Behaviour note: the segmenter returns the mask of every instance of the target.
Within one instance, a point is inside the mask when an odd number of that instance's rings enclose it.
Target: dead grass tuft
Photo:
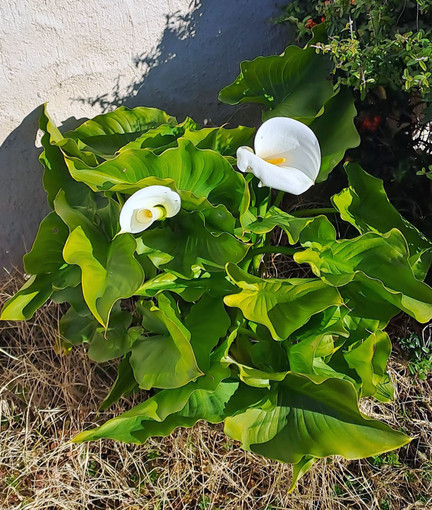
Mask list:
[[[397,454],[384,455],[379,458],[348,462],[339,458],[320,461],[301,481],[297,490],[291,495],[287,494],[291,473],[290,467],[242,451],[237,444],[224,436],[221,426],[198,425],[191,430],[178,429],[169,438],[155,438],[140,446],[105,441],[81,445],[67,443],[75,434],[100,420],[105,420],[133,405],[131,400],[123,401],[109,412],[97,413],[98,406],[113,380],[115,372],[113,364],[97,365],[89,361],[84,348],[76,348],[67,355],[56,353],[57,321],[61,310],[53,303],[39,311],[32,320],[21,323],[2,323],[0,333],[0,506],[1,510],[113,509],[117,510],[166,509],[250,509],[259,510],[294,509],[385,509],[432,508],[432,422],[431,381],[417,381],[409,377],[405,363],[393,359],[390,368],[391,376],[397,383],[396,403],[383,405],[370,401],[362,403],[368,413],[382,418],[395,427],[401,427],[414,437],[412,443]],[[22,284],[22,276],[15,272],[0,289],[2,302]]]

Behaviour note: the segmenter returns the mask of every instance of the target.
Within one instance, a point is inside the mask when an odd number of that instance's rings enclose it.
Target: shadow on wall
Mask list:
[[[95,98],[76,98],[75,100],[98,106],[106,111],[122,105],[130,107],[141,105],[157,107],[177,116],[179,120],[189,115],[202,124],[222,123],[256,125],[260,123],[260,108],[251,106],[233,107],[219,103],[217,98],[219,90],[235,79],[239,72],[239,62],[256,56],[282,53],[288,41],[287,28],[273,24],[270,19],[281,14],[281,7],[289,0],[205,0],[192,0],[188,14],[177,13],[168,15],[161,39],[150,54],[137,55],[133,63],[137,69],[137,80],[126,87],[115,86],[112,91]],[[41,184],[43,169],[38,160],[40,149],[36,148],[34,142],[37,131],[40,108],[35,108],[8,137],[0,147],[0,155],[2,182],[2,199],[0,207],[0,265],[9,269],[14,264],[21,266],[20,258],[31,246],[41,220],[48,211],[45,194]],[[71,118],[63,123],[62,129],[73,129],[78,123],[77,119]]]
[[[12,131],[0,147],[0,156],[2,184],[1,188],[2,196],[0,203],[0,276],[3,268],[9,269],[14,265],[22,267],[21,258],[24,253],[30,249],[40,222],[49,211],[45,193],[42,186],[43,168],[38,159],[42,149],[35,147],[35,140],[38,129],[38,122],[42,109],[41,105],[28,114],[17,128]],[[84,120],[72,117],[63,122],[61,129],[65,131],[74,128]]]
[[[137,55],[134,59],[134,64],[142,76],[125,88],[120,86],[120,77],[112,91],[95,98],[79,98],[83,102],[98,106],[107,111],[119,106],[150,106],[162,109],[182,120],[187,114],[202,124],[218,124],[225,122],[237,124],[243,121],[248,124],[260,122],[259,108],[244,105],[240,108],[221,104],[217,98],[218,92],[238,75],[240,61],[253,59],[259,55],[279,54],[285,49],[288,39],[287,27],[274,24],[271,19],[281,14],[281,7],[287,4],[288,0],[251,2],[251,0],[224,0],[210,1],[194,0],[190,6],[190,12],[185,14],[177,13],[167,15],[165,28],[160,41],[150,54]]]
[[[29,248],[28,241],[33,239],[35,232],[40,221],[47,211],[46,199],[40,191],[41,186],[42,168],[38,161],[39,150],[35,147],[34,141],[38,126],[38,119],[41,112],[41,106],[29,113],[16,129],[12,131],[0,147],[0,155],[2,182],[2,199],[0,203],[0,238],[1,262],[4,267],[9,267],[18,261],[23,252],[23,247]]]

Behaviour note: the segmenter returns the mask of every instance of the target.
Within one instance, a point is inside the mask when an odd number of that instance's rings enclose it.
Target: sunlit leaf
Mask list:
[[[367,174],[359,165],[352,163],[346,166],[349,182],[349,187],[332,197],[332,202],[341,214],[342,219],[354,225],[360,233],[373,232],[384,234],[394,228],[400,230],[407,241],[410,255],[409,261],[417,278],[423,280],[426,275],[432,260],[432,242],[425,237],[418,229],[404,218],[389,201],[385,192],[382,180]]]
[[[139,237],[138,252],[146,254],[156,266],[166,269],[186,278],[192,278],[194,274],[193,267],[211,268],[221,270],[227,262],[238,262],[243,259],[249,247],[230,234],[224,233],[215,236],[207,230],[199,213],[181,213],[162,226],[147,230]]]
[[[93,254],[94,248],[91,240],[85,233],[82,227],[78,226],[71,232],[65,245],[63,255],[66,262],[80,266],[82,273],[83,294],[86,302],[95,317],[103,326],[107,326],[110,312],[115,302],[122,298],[128,298],[136,291],[143,282],[144,276],[141,266],[134,258],[136,243],[133,237],[128,234],[122,234],[116,237],[109,246],[104,265]]]
[[[400,432],[391,429],[383,423],[366,418],[359,412],[356,390],[351,383],[338,379],[312,378],[296,374],[288,374],[283,382],[277,385],[275,395],[269,390],[267,408],[251,407],[244,412],[225,419],[225,432],[234,439],[241,441],[244,448],[267,457],[295,464],[301,462],[305,455],[321,458],[330,455],[340,455],[348,459],[356,459],[378,454],[400,447],[411,440]]]
[[[293,256],[298,263],[308,263],[316,275],[321,277],[328,284],[340,287],[354,281],[360,283],[363,288],[379,295],[381,299],[406,312],[421,322],[426,322],[432,318],[432,289],[416,279],[408,262],[409,253],[405,239],[398,230],[394,229],[383,235],[372,232],[367,233],[354,239],[334,241],[323,244],[311,242],[305,243],[311,247],[302,252],[298,252]],[[363,299],[368,300],[367,293]]]
[[[227,267],[227,272],[232,281],[240,288],[241,292],[225,297],[224,301],[228,306],[240,308],[247,319],[265,325],[270,331],[275,340],[284,340],[297,329],[307,322],[312,315],[332,306],[342,304],[341,298],[337,290],[316,279],[269,279],[265,280],[251,275],[230,263]]]

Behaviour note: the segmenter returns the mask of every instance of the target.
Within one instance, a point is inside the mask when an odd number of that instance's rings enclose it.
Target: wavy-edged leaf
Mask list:
[[[72,131],[65,133],[64,137],[83,142],[87,149],[104,158],[110,158],[122,147],[135,139],[145,132],[162,124],[166,124],[169,126],[177,124],[176,119],[165,112],[156,108],[138,107],[131,109],[124,107],[119,107],[113,111],[103,114],[97,116],[92,119],[88,120]]]
[[[69,202],[66,194],[64,190],[60,190],[57,195],[54,201],[54,208],[56,213],[63,221],[72,233],[77,227],[81,228],[87,237],[92,240],[93,249],[93,255],[101,262],[105,260],[109,242],[107,237],[101,228],[96,224],[95,217],[95,212],[91,211],[85,202],[79,207],[73,207]]]
[[[378,454],[400,447],[409,442],[409,438],[400,432],[391,429],[383,423],[366,418],[359,412],[357,392],[352,384],[340,379],[327,379],[290,373],[277,387],[275,396],[269,391],[267,409],[263,409],[259,407],[251,408],[242,413],[225,418],[225,433],[232,438],[241,441],[244,448],[273,459],[296,464],[302,461],[305,455],[321,458],[331,455],[340,455],[348,459],[356,459]]]
[[[57,270],[65,263],[62,254],[64,244],[69,234],[69,230],[65,224],[55,212],[51,212],[41,222],[31,250],[23,258],[23,262],[26,273],[34,275],[36,274],[53,272]]]
[[[309,227],[313,227],[313,237],[308,232],[308,236],[304,236],[306,241],[307,237],[312,237],[317,240],[336,240],[336,234],[335,229],[326,216],[322,215],[314,217],[297,217],[289,214],[276,207],[272,206],[268,211],[265,216],[247,225],[246,228],[251,232],[258,234],[264,234],[272,231],[275,227],[279,227],[283,229],[287,235],[290,244],[296,244],[300,240],[302,232]]]
[[[291,484],[288,490],[288,494],[289,493],[293,492],[296,487],[297,483],[303,476],[312,466],[317,460],[316,458],[308,455],[305,455],[299,462],[293,465],[293,471]]]
[[[207,293],[211,296],[219,296],[231,293],[235,288],[231,282],[222,274],[218,273],[206,273],[202,277],[189,280],[181,278],[171,273],[162,273],[154,278],[145,282],[134,294],[145,297],[153,297],[165,290],[171,291],[180,295],[186,301],[197,301],[203,294]]]
[[[289,46],[281,56],[258,57],[252,61],[245,61],[240,64],[241,72],[234,82],[220,91],[219,98],[222,102],[234,105],[245,102],[260,103],[269,110],[263,114],[264,120],[271,117],[280,116],[307,118],[315,117],[329,97],[333,95],[333,86],[330,78],[330,63],[327,57],[317,54],[313,48],[303,49],[296,46]]]
[[[116,402],[124,395],[131,394],[138,386],[134,377],[132,368],[129,362],[129,356],[125,356],[121,361],[119,365],[116,379],[108,394],[102,402],[100,406],[101,411],[107,409]]]
[[[316,117],[309,125],[317,137],[321,148],[321,166],[319,174],[317,178],[317,182],[322,182],[327,179],[328,175],[343,158],[347,149],[357,147],[360,143],[360,137],[354,124],[354,120],[357,115],[357,111],[354,104],[354,98],[350,89],[342,86],[338,93],[331,97],[324,106],[324,111],[322,115]]]
[[[65,261],[70,264],[77,264],[81,269],[83,294],[86,302],[95,317],[103,326],[107,328],[110,313],[114,303],[120,299],[131,297],[144,281],[144,274],[141,266],[134,257],[136,242],[130,234],[122,234],[116,237],[109,246],[106,256],[106,262],[102,263],[94,257],[93,239],[88,238],[82,227],[78,226],[70,234],[64,247],[63,254]]]
[[[249,247],[230,234],[224,233],[217,235],[211,234],[204,225],[201,215],[197,212],[186,213],[181,211],[177,216],[166,222],[161,226],[146,231],[139,237],[138,252],[146,254],[156,267],[160,267],[173,272],[181,277],[190,278],[194,277],[194,268],[199,267],[204,269],[208,267],[214,270],[222,270],[227,262],[232,262],[236,263],[243,259]]]
[[[49,205],[53,208],[53,203],[56,196],[60,189],[66,190],[69,195],[79,195],[86,187],[83,183],[79,183],[72,178],[65,163],[62,151],[57,144],[62,142],[63,136],[50,117],[47,111],[47,107],[45,103],[39,121],[39,127],[43,134],[41,139],[41,143],[44,150],[40,155],[39,160],[44,167],[43,184],[46,192]]]
[[[432,288],[416,279],[408,261],[409,254],[406,241],[399,230],[394,229],[383,235],[372,232],[367,233],[353,239],[329,242],[325,244],[310,242],[304,244],[311,246],[306,251],[295,253],[294,258],[298,263],[308,263],[316,275],[321,277],[327,284],[340,287],[354,281],[368,289],[383,300],[404,311],[420,322],[426,322],[432,319]]]
[[[226,311],[222,300],[220,296],[214,297],[205,294],[197,303],[192,306],[191,310],[185,319],[184,324],[191,334],[191,343],[198,365],[204,372],[210,368],[210,355],[212,350],[217,344],[220,338],[225,336],[231,323],[230,319]]]
[[[59,324],[59,330],[62,341],[64,340],[73,345],[78,345],[86,342],[90,342],[94,335],[99,325],[97,321],[91,314],[89,310],[87,314],[81,314],[76,311],[72,305],[60,319]]]
[[[275,340],[283,340],[307,322],[311,316],[333,306],[343,304],[338,290],[316,279],[291,279],[287,280],[273,279],[264,280],[251,275],[232,264],[228,264],[226,270],[231,280],[241,289],[239,293],[224,297],[224,301],[227,306],[240,308],[247,319],[265,325],[269,330]]]
[[[432,259],[432,242],[428,239],[413,225],[406,220],[389,201],[384,189],[382,180],[372,176],[363,170],[358,164],[351,163],[345,167],[350,186],[332,197],[332,201],[343,219],[355,226],[360,233],[373,232],[384,234],[393,228],[400,230],[407,241],[410,255],[409,261],[417,278],[423,280],[428,272]]]
[[[142,443],[152,436],[166,436],[175,428],[179,426],[191,426],[199,420],[204,419],[215,422],[224,420],[223,414],[226,403],[238,387],[238,382],[221,382],[230,376],[230,370],[216,361],[206,375],[180,388],[172,390],[163,390],[132,409],[94,429],[80,433],[72,441],[80,442],[105,438],[109,438],[131,443]],[[191,400],[195,393],[195,397]]]
[[[41,307],[48,299],[52,292],[52,276],[49,274],[40,274],[31,277],[14,296],[7,300],[3,307],[0,318],[2,320],[27,320],[31,318],[37,309]]]
[[[383,381],[386,375],[386,365],[391,352],[392,345],[387,333],[381,331],[377,331],[372,333],[363,341],[350,346],[348,351],[344,355],[349,367],[355,370],[362,381],[361,396],[373,396],[377,391],[378,387]]]
[[[222,127],[195,129],[187,129],[182,137],[190,141],[199,149],[211,149],[225,156],[235,156],[237,150],[240,146],[251,145],[255,128],[252,128],[243,126],[239,126],[236,128],[227,129]]]
[[[129,327],[132,321],[132,317],[129,311],[124,311],[119,308],[113,310],[110,316],[108,328],[97,327],[93,335],[90,340],[90,344],[88,350],[88,355],[91,360],[101,363],[107,361],[120,357],[129,352],[142,333],[142,328],[137,326]]]
[[[190,141],[179,139],[177,147],[171,148],[158,155],[147,149],[134,149],[123,151],[113,159],[106,161],[95,167],[88,166],[78,158],[65,157],[70,172],[74,179],[85,183],[96,192],[106,190],[123,192],[131,194],[142,188],[153,184],[170,185],[177,191],[191,191],[195,196],[206,198],[215,205],[223,204],[232,212],[244,212],[248,204],[248,197],[246,183],[242,175],[236,172],[223,156],[214,151],[197,149]]]
[[[64,265],[53,273],[43,273],[32,276],[21,288],[21,289],[4,304],[0,317],[0,320],[27,320],[31,318],[37,309],[41,307],[49,298],[55,290],[76,286],[79,282],[79,276],[73,266]]]
[[[141,310],[147,313],[143,316],[153,322],[145,321],[143,325],[152,328],[156,335],[141,337],[132,345],[130,363],[133,369],[135,378],[141,388],[145,389],[156,388],[178,388],[203,375],[198,366],[191,343],[191,335],[189,331],[177,317],[167,297],[162,295],[159,298],[159,309],[150,302],[143,304]]]

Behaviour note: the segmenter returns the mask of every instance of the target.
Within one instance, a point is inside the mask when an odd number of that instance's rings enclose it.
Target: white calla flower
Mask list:
[[[239,147],[237,151],[237,166],[241,172],[251,172],[261,180],[259,186],[265,186],[298,195],[304,192],[314,184],[319,172],[321,163],[321,153],[318,140],[313,131],[303,123],[287,117],[274,117],[263,123],[256,133],[254,145],[255,151],[248,147]]]
[[[121,233],[129,232],[130,233],[138,233],[143,231],[150,227],[155,221],[164,219],[166,217],[171,217],[177,214],[181,207],[181,200],[179,195],[168,187],[158,185],[154,185],[139,190],[129,197],[126,201],[121,211],[119,220],[121,229]]]

